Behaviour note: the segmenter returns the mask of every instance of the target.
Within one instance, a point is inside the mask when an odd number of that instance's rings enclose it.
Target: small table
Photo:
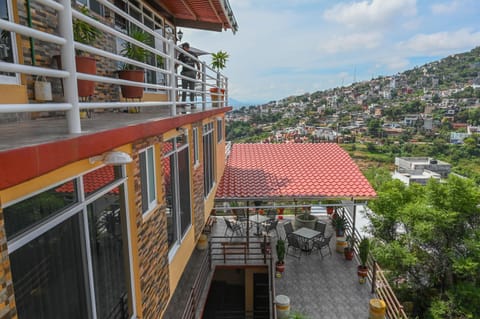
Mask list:
[[[251,222],[256,223],[256,233],[253,235],[260,236],[263,234],[260,231],[260,224],[261,224],[267,220],[269,218],[263,215],[256,214],[254,215],[249,217],[249,219]]]
[[[301,227],[292,233],[302,238],[304,243],[304,247],[303,250],[307,252],[311,252],[312,249],[309,244],[310,240],[320,235],[321,235],[321,233],[315,230],[309,228],[303,227]]]

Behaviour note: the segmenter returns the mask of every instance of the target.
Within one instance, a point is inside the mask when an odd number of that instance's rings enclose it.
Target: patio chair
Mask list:
[[[266,215],[269,219],[270,220],[275,220],[276,218],[276,211],[272,209],[271,209],[269,210],[268,210]]]
[[[266,234],[269,235],[271,231],[275,231],[277,238],[278,236],[277,226],[279,221],[277,220],[270,221],[270,220],[263,224]]]
[[[322,250],[322,249],[327,248],[328,248],[330,256],[332,255],[331,249],[330,246],[330,241],[333,235],[333,231],[329,236],[320,238],[315,238],[314,241],[313,239],[312,250],[317,249],[322,257],[322,260],[324,256]]]
[[[294,232],[292,224],[289,220],[287,223],[286,221],[283,225],[285,233],[285,241],[289,235],[290,234]]]
[[[224,217],[225,223],[226,225],[226,229],[224,235],[225,237],[230,229],[231,232],[230,239],[237,233],[238,233],[240,237],[242,234],[242,228],[240,224],[234,221],[232,221]]]
[[[327,224],[321,221],[316,221],[315,226],[315,230],[321,233],[318,237],[324,237],[325,232]]]
[[[287,247],[286,254],[289,255],[296,257],[299,259],[301,258],[302,248],[303,250],[302,241],[294,234],[291,234],[287,235],[287,241],[288,245]],[[292,248],[294,252],[298,252],[298,255],[294,254],[290,254],[289,252],[291,248]]]
[[[239,222],[245,232],[246,232],[247,226],[248,223],[251,229],[251,224],[245,211],[246,210],[240,209],[234,209],[233,212],[236,217],[237,222]]]

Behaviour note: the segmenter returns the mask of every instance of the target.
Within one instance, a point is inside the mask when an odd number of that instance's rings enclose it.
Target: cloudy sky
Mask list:
[[[467,52],[480,44],[480,0],[365,0],[361,1],[319,0],[229,0],[239,25],[239,31],[234,35],[230,30],[219,33],[184,29],[184,40],[189,41],[192,46],[211,52],[225,50],[231,55],[224,72],[228,76],[230,97],[245,102],[264,102],[349,84],[355,81],[367,80],[382,75],[391,75],[455,53]],[[209,62],[209,56],[202,56],[203,60]]]

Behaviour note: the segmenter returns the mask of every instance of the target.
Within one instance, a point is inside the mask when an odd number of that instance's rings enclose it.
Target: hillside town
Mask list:
[[[479,57],[480,47],[470,52],[451,56],[396,75],[375,78],[369,81],[358,82],[351,85],[297,96],[293,96],[261,105],[240,108],[229,113],[227,120],[230,124],[235,121],[251,123],[250,132],[257,136],[257,140],[270,143],[295,142],[318,142],[323,141],[352,142],[360,138],[366,142],[374,139],[375,143],[382,143],[386,138],[401,139],[405,141],[415,142],[437,136],[441,133],[448,143],[462,144],[466,138],[478,132],[480,128],[480,66]],[[232,138],[243,138],[249,135],[240,136],[231,135]]]

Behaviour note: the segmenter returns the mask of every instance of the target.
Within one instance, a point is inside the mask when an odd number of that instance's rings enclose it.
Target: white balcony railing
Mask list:
[[[49,65],[34,66],[17,63],[0,62],[0,71],[27,75],[32,80],[26,84],[33,87],[33,77],[40,76],[61,79],[63,94],[50,102],[22,104],[1,104],[0,113],[12,113],[54,111],[65,111],[70,133],[81,133],[80,110],[154,107],[164,107],[170,110],[170,116],[177,115],[177,108],[182,92],[195,94],[195,99],[192,103],[199,109],[203,110],[212,107],[212,99],[216,100],[215,94],[210,92],[210,88],[222,88],[225,93],[218,93],[218,101],[214,101],[214,106],[225,106],[225,101],[228,101],[228,81],[226,77],[212,69],[204,62],[197,60],[201,66],[200,75],[195,81],[195,90],[182,89],[180,83],[183,76],[177,72],[177,68],[187,66],[178,60],[179,53],[188,54],[173,42],[135,19],[111,3],[105,0],[96,0],[110,12],[126,20],[130,26],[143,30],[154,39],[155,48],[135,40],[125,33],[117,30],[114,26],[87,16],[72,8],[69,0],[36,0],[36,4],[46,9],[47,7],[56,11],[59,34],[51,34],[26,26],[0,19],[0,29],[12,32],[12,38],[16,35],[37,40],[38,45],[48,45],[56,48],[60,52],[62,68],[57,70]],[[156,58],[161,57],[163,67],[129,59],[119,54],[108,51],[119,41],[127,41],[148,51]],[[73,41],[73,19],[78,19],[87,23],[99,30],[102,34],[102,38],[114,44],[110,46],[96,43],[92,46]],[[76,72],[75,55],[76,50],[85,52],[97,60],[97,65],[106,61],[113,69],[98,75]],[[118,79],[114,67],[126,63],[131,64],[157,75],[155,81],[136,82]],[[95,81],[97,85],[108,86],[115,95],[92,96],[87,99],[80,99],[77,92],[77,80]],[[166,97],[156,99],[127,101],[119,93],[121,85],[129,85],[143,88],[147,92],[162,94]],[[43,21],[37,21],[34,26],[42,25]]]

